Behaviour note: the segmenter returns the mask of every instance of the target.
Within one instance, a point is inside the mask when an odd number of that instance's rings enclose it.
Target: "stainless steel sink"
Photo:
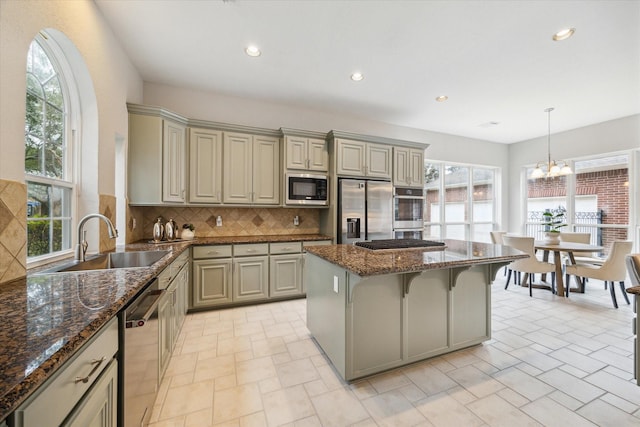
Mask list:
[[[89,258],[85,261],[75,261],[45,271],[42,273],[65,272],[125,268],[150,267],[170,252],[166,250],[160,250],[158,251],[146,251],[118,252],[99,254]]]

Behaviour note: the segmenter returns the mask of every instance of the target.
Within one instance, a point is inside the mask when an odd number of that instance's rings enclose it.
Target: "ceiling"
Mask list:
[[[297,1],[189,0],[94,0],[145,81],[321,110],[398,125],[510,144],[547,134],[547,107],[555,107],[550,119],[553,133],[640,113],[640,1],[597,1],[425,1],[303,0]],[[573,37],[561,42],[552,41],[552,34],[568,26],[577,29]],[[248,44],[258,45],[263,55],[249,58],[243,51]],[[356,71],[364,73],[364,80],[355,83],[349,76]],[[435,102],[438,95],[448,95],[448,102]]]

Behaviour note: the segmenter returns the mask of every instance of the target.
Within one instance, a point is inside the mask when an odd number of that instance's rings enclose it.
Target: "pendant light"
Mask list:
[[[551,107],[544,110],[548,115],[548,129],[547,148],[548,154],[546,162],[542,161],[537,163],[536,167],[531,174],[530,178],[534,179],[555,177],[569,175],[573,173],[567,161],[561,160],[556,161],[551,159],[550,140],[551,136],[550,119],[550,114],[555,109]]]

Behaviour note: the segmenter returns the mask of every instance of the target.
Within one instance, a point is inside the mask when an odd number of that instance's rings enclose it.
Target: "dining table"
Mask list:
[[[603,246],[572,242],[565,242],[561,241],[557,243],[549,243],[545,241],[535,241],[534,246],[535,250],[543,250],[543,261],[548,262],[550,253],[553,252],[553,262],[555,266],[555,271],[556,293],[559,297],[565,297],[565,290],[563,276],[562,260],[561,253],[563,252],[568,254],[569,259],[572,264],[576,264],[574,253],[578,253],[599,252],[603,250]]]

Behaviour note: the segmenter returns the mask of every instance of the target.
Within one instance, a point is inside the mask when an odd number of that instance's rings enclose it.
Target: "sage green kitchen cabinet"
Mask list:
[[[393,153],[394,159],[393,180],[394,186],[407,187],[423,188],[424,184],[424,150],[405,147],[393,147]]]
[[[184,252],[169,266],[164,269],[158,277],[159,283],[159,288],[165,291],[158,304],[159,336],[159,360],[160,362],[159,377],[161,381],[170,361],[173,351],[176,342],[186,314],[186,299],[185,292],[188,292],[189,285],[187,272],[189,268],[189,256],[188,252]]]
[[[276,205],[280,203],[280,140],[275,137],[235,133],[224,133],[223,155],[224,159],[223,178],[223,202],[230,204],[253,204]]]
[[[243,244],[233,245],[233,269],[232,285],[233,302],[251,301],[267,299],[269,295],[269,270],[268,244],[263,244]]]
[[[117,423],[117,367],[118,365],[115,359],[104,372],[88,393],[81,405],[76,408],[62,426],[65,427],[116,427]]]
[[[303,259],[301,242],[287,242],[285,243],[270,243],[269,290],[269,297],[281,297],[303,295],[302,277]]]
[[[341,175],[386,179],[391,179],[392,175],[392,147],[387,145],[342,139],[335,139],[336,146],[335,150],[336,154],[336,174]]]
[[[182,123],[163,117],[161,113],[154,110],[150,113],[129,113],[128,176],[128,195],[129,203],[133,205],[157,205],[167,203],[184,203],[186,199],[186,128]]]
[[[219,305],[230,304],[232,301],[231,283],[232,271],[232,245],[221,245],[219,246],[197,246],[193,248],[193,272],[190,303],[190,308],[199,308],[214,307]]]
[[[222,155],[223,139],[222,132],[213,130],[205,129],[189,128],[189,153],[190,159],[189,166],[189,203],[206,203],[213,204],[222,202]]]
[[[68,361],[61,367],[33,394],[10,415],[9,422],[12,427],[73,426],[92,426],[117,427],[117,361],[115,357],[118,351],[118,320],[114,317],[99,331]]]
[[[286,169],[303,170],[301,171],[327,172],[329,166],[327,142],[321,139],[310,138],[294,136],[285,136],[285,165]]]

